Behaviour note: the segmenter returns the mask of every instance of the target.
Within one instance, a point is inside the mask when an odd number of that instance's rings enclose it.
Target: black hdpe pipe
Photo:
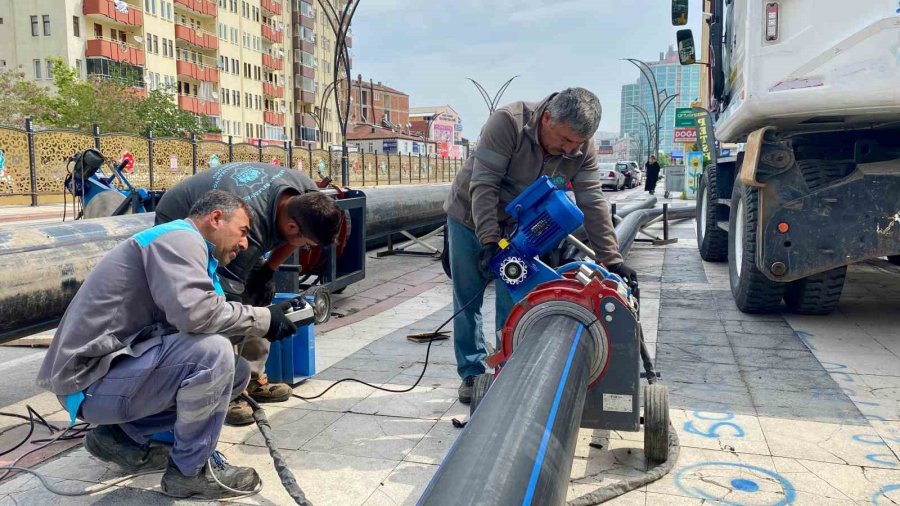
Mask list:
[[[560,480],[560,476],[569,476],[589,377],[590,359],[594,351],[590,336],[581,323],[568,316],[554,315],[535,323],[534,330],[543,339],[524,339],[495,381],[446,457],[419,501],[420,505],[530,504],[541,505],[563,503],[566,497],[568,479]]]
[[[154,212],[134,215],[55,223],[21,223],[0,225],[0,343],[49,328],[56,324],[88,273],[107,252],[129,237],[153,225]],[[432,184],[366,188],[366,231],[368,248],[374,247],[391,233],[406,230],[432,229],[447,221],[442,206],[450,188],[450,184]]]
[[[546,318],[533,327],[533,334],[541,339],[524,338],[493,384],[437,471],[418,504],[439,506],[462,504],[564,504],[586,391],[592,346],[586,333],[576,331],[582,325],[572,318],[560,315]],[[612,486],[603,487],[575,501],[576,504],[593,504],[627,492],[665,475],[677,459],[677,437],[670,427],[670,459],[643,476]],[[627,255],[640,228],[664,213],[662,209],[633,209],[615,229],[622,256]],[[694,207],[668,209],[668,219],[683,219],[694,216]],[[582,356],[568,356],[563,349]],[[642,357],[646,363],[649,359],[642,348]]]

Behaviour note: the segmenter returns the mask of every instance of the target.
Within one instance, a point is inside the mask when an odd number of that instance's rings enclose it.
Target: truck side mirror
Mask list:
[[[688,16],[688,8],[689,0],[672,0],[672,10],[671,17],[673,26],[683,26],[687,24]]]
[[[696,63],[696,55],[693,35],[691,29],[684,29],[677,32],[677,38],[678,54],[681,65],[690,65]]]

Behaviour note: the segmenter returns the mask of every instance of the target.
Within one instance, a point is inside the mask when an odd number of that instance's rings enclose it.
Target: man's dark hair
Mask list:
[[[221,210],[226,219],[230,219],[233,213],[239,209],[243,209],[247,214],[252,225],[253,216],[246,202],[233,194],[222,190],[212,190],[205,193],[194,203],[189,212],[188,218],[199,218],[207,215],[216,210]]]
[[[334,199],[320,192],[315,191],[292,197],[288,202],[286,209],[289,217],[295,221],[300,227],[303,235],[310,238],[323,247],[335,242],[340,229],[342,213]]]

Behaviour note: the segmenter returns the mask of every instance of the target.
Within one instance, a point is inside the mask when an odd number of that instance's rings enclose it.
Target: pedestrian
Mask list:
[[[298,248],[329,245],[334,242],[340,228],[342,213],[334,199],[320,192],[312,180],[295,170],[269,164],[252,162],[238,162],[223,165],[186,178],[164,194],[156,208],[156,223],[160,224],[185,217],[199,197],[210,190],[219,189],[235,194],[249,206],[252,222],[248,237],[249,247],[227,266],[218,269],[226,297],[230,300],[260,306],[269,305],[274,295],[274,271]],[[251,379],[248,385],[248,394],[258,402],[283,402],[290,398],[292,391],[287,384],[269,382],[264,371],[269,349],[269,341],[254,337],[247,339],[241,353],[251,364]],[[247,425],[253,423],[252,410],[244,400],[231,402],[226,418],[228,425]]]
[[[482,325],[483,286],[494,277],[490,270],[490,261],[499,250],[499,241],[513,231],[515,224],[504,210],[507,204],[541,176],[547,176],[560,190],[571,184],[577,205],[585,217],[584,227],[600,262],[632,283],[638,282],[635,271],[625,265],[619,252],[607,201],[603,195],[595,148],[591,138],[600,124],[601,106],[596,96],[584,88],[569,88],[537,102],[516,102],[496,110],[489,118],[482,130],[478,146],[455,178],[444,207],[447,214],[454,311],[473,301],[454,320],[454,343],[458,373],[462,381],[458,391],[460,402],[471,402],[474,378],[485,371],[486,348]],[[512,300],[508,289],[501,283],[495,283],[496,331],[501,329],[512,307]]]
[[[247,248],[252,221],[248,205],[232,194],[215,190],[199,198],[185,219],[173,221],[138,233],[109,252],[88,275],[61,320],[39,371],[37,384],[55,393],[74,424],[76,417],[98,426],[84,437],[84,447],[94,457],[120,466],[130,473],[165,469],[161,482],[162,491],[171,496],[219,499],[236,495],[216,482],[238,491],[253,491],[261,482],[254,468],[231,466],[215,450],[229,401],[241,393],[250,379],[248,361],[234,355],[232,345],[245,337],[279,340],[297,331],[285,315],[286,306],[256,307],[227,301],[216,273],[217,266],[225,267]],[[173,431],[174,446],[150,443],[151,434]]]
[[[645,183],[645,191],[649,192],[651,195],[655,195],[655,187],[659,177],[660,167],[655,156],[651,155],[645,165],[646,182]]]

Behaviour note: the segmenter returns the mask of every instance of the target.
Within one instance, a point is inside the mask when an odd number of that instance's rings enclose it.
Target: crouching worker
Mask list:
[[[259,477],[253,468],[230,466],[215,450],[229,402],[241,393],[249,381],[250,369],[246,360],[235,356],[232,346],[246,336],[280,340],[297,330],[284,314],[286,306],[263,308],[226,301],[215,268],[228,263],[247,247],[247,234],[251,225],[248,207],[237,196],[221,191],[211,191],[196,201],[187,218],[142,231],[110,251],[90,273],[65,312],[39,372],[38,385],[54,392],[70,415],[99,426],[85,437],[84,444],[91,456],[116,464],[130,472],[165,470],[161,483],[163,492],[171,496],[216,499],[235,495],[217,484],[217,480],[231,489],[250,492],[260,484]],[[152,434],[173,430],[174,446],[150,444]]]

